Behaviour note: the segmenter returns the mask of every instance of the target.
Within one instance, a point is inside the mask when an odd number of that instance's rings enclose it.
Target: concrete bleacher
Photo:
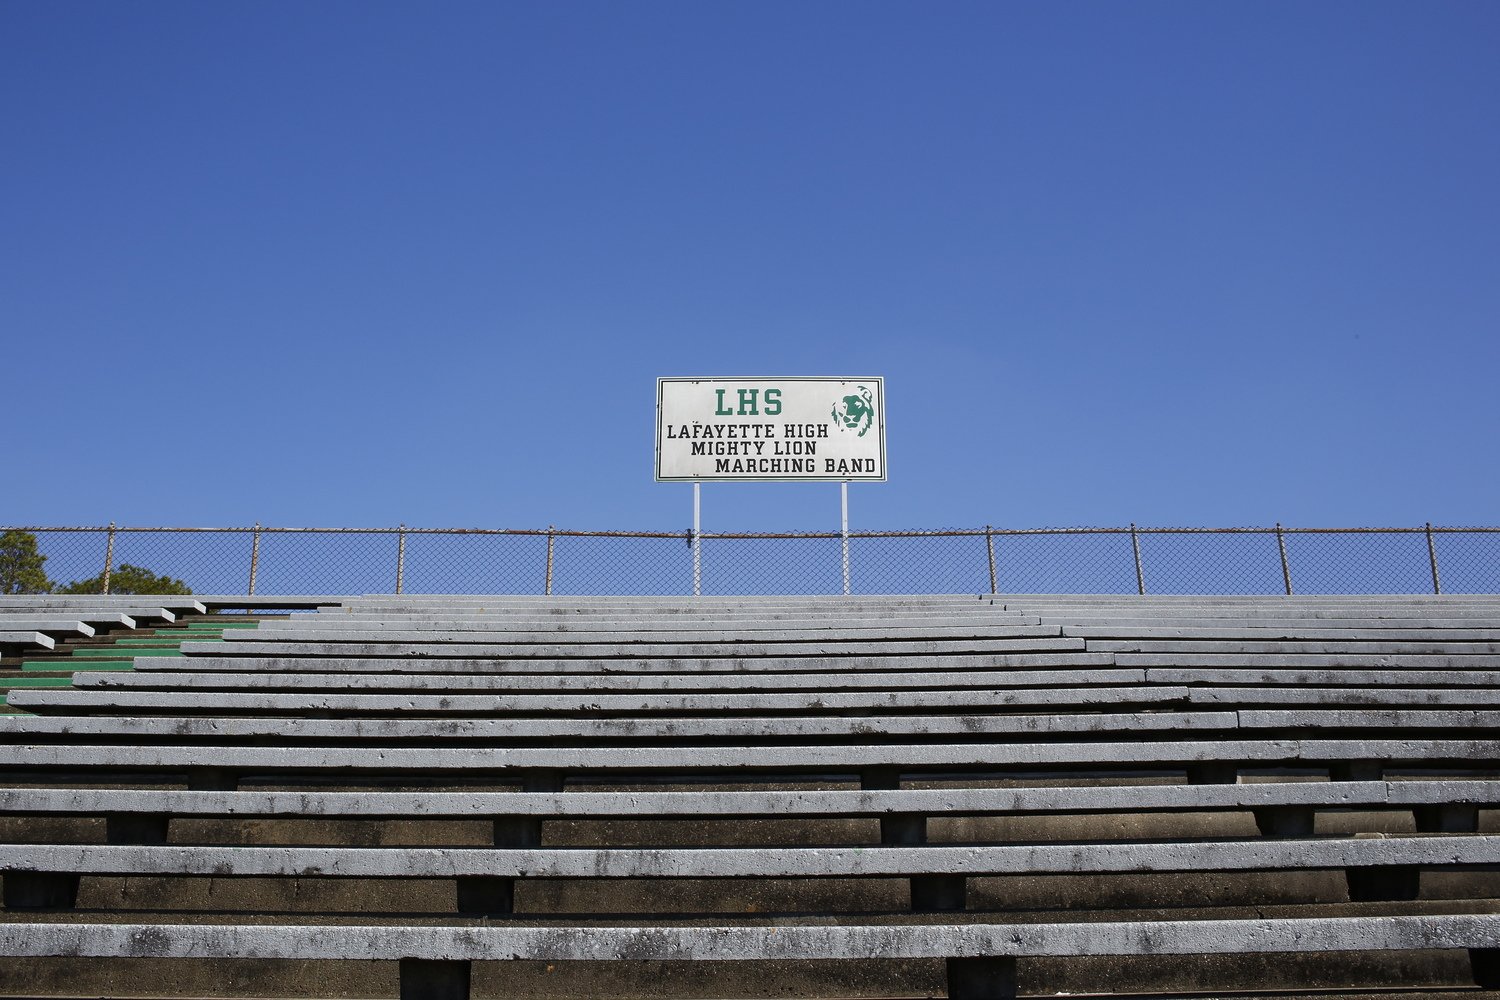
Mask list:
[[[179,615],[207,613],[208,608],[199,598],[158,595],[0,595],[0,614],[73,613],[81,611],[112,613],[129,613],[133,610],[140,612],[140,617],[171,622]]]
[[[23,604],[0,604],[0,654],[55,649],[57,639],[93,637],[97,634],[117,630],[133,630],[144,624],[156,622],[170,623],[176,621],[176,612],[136,600],[101,606],[98,600],[74,601],[53,598],[60,604],[50,605],[37,598],[0,597],[0,601],[26,600]]]
[[[59,638],[92,637],[99,633],[115,630],[132,630],[146,624],[176,622],[178,614],[194,610],[203,614],[204,606],[195,602],[170,601],[172,610],[162,607],[161,599],[91,597],[71,598],[43,595],[39,596],[0,596],[0,654],[54,649]]]
[[[182,616],[203,615],[229,608],[242,609],[248,612],[267,609],[281,611],[310,610],[340,604],[345,598],[334,596],[277,596],[270,598],[240,595],[225,596],[118,595],[0,595],[0,657],[55,649],[57,640],[78,637],[88,638],[104,632],[173,624]]]
[[[132,671],[76,674],[71,687],[12,691],[11,707],[34,715],[0,717],[0,819],[13,834],[0,847],[6,910],[0,929],[0,992],[152,993],[122,968],[176,963],[172,990],[222,991],[225,963],[253,963],[260,995],[381,995],[459,1000],[470,995],[947,995],[967,999],[1052,991],[1396,985],[1500,987],[1500,835],[1500,599],[1487,597],[1099,597],[1012,595],[914,597],[566,598],[465,596],[274,599],[220,595],[199,607],[316,608],[181,648],[182,656],[138,658]],[[72,614],[37,602],[27,613]]]

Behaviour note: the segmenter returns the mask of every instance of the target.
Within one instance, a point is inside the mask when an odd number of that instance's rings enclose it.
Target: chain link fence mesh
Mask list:
[[[0,529],[32,536],[49,582],[56,588],[101,577],[108,563],[118,581],[122,567],[131,566],[183,580],[196,594],[458,594],[659,595],[692,594],[695,547],[704,595],[771,594],[837,594],[843,592],[845,537],[836,532],[706,534],[545,530],[23,527]],[[1500,528],[1427,527],[1378,529],[1183,528],[960,529],[848,533],[849,591],[856,594],[999,593],[1311,594],[1386,593],[1495,593],[1500,590]]]

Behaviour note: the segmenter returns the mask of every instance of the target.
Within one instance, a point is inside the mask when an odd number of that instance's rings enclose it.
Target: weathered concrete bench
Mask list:
[[[15,616],[16,621],[0,620],[4,625],[15,630],[41,632],[54,637],[68,637],[72,636],[91,637],[96,633],[94,627],[79,619],[52,617]],[[131,623],[127,627],[134,628],[134,621],[122,615],[118,618]]]
[[[1493,601],[1331,600],[1349,615],[1314,615],[1318,601],[1226,600],[1072,603],[1090,615],[1009,596],[837,599],[653,599],[413,598],[375,595],[209,643],[184,643],[185,658],[141,658],[134,673],[77,676],[74,688],[16,692],[12,705],[39,715],[0,719],[0,814],[50,824],[103,819],[91,842],[0,844],[9,922],[0,924],[0,955],[399,961],[403,997],[466,997],[473,962],[554,962],[943,959],[951,997],[1013,996],[1034,961],[1091,955],[1139,956],[1466,951],[1474,980],[1500,989],[1500,926],[1488,874],[1500,870],[1500,837],[1489,835],[1484,812],[1500,804],[1500,610]],[[68,916],[87,884],[150,883],[165,895],[210,877],[217,885],[320,882],[373,887],[360,927],[276,908],[292,921],[240,927],[232,905],[210,923],[172,923],[124,913],[129,925]],[[1335,872],[1341,896],[1248,921],[1226,904],[1178,920],[1153,878],[1305,878]],[[1008,886],[1082,877],[1114,888],[1090,920],[1016,904]],[[387,821],[469,825],[461,844],[351,841],[339,825]],[[643,914],[628,886],[714,885],[725,904],[679,915]],[[731,902],[760,882],[835,886],[769,920]],[[242,823],[317,824],[317,838],[256,842],[223,828],[212,843],[192,835]],[[444,927],[412,920],[402,886],[450,885]],[[597,892],[584,918],[543,906],[550,888]],[[814,823],[790,841],[745,841],[746,824]],[[896,880],[905,888],[873,910],[861,892]]]
[[[161,595],[86,595],[68,596],[46,595],[0,595],[0,614],[20,612],[33,613],[40,610],[49,613],[65,613],[75,609],[95,611],[116,611],[128,613],[132,609],[152,610],[161,609],[175,616],[207,613],[208,607],[196,598]]]
[[[809,956],[837,960],[944,959],[949,996],[984,998],[1014,996],[1016,959],[1049,956],[1204,956],[1251,952],[1300,954],[1352,950],[1468,949],[1478,977],[1493,977],[1500,943],[1500,915],[1444,915],[1428,917],[1376,917],[1190,921],[864,926],[686,927],[503,927],[285,926],[37,924],[5,926],[0,944],[8,955],[98,958],[236,958],[378,960],[409,954],[435,958],[401,957],[401,994],[404,998],[468,996],[473,962],[726,962],[769,959],[806,960]]]
[[[12,621],[35,617],[40,613],[45,613],[47,617],[72,619],[100,625],[130,628],[148,624],[161,623],[170,624],[177,621],[178,615],[176,611],[150,604],[122,604],[111,607],[80,606],[50,610],[42,608],[19,607],[0,608],[0,625],[7,625]]]
[[[51,636],[38,631],[6,630],[0,630],[0,649],[18,648],[23,649],[45,649],[49,650],[55,648],[55,639]]]

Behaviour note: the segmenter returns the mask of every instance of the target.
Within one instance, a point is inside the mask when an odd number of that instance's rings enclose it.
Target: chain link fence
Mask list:
[[[32,537],[49,588],[98,579],[99,590],[127,566],[179,579],[198,594],[455,594],[662,595],[694,593],[696,559],[702,595],[844,593],[862,594],[986,593],[1319,594],[1374,593],[1500,593],[1500,528],[1447,527],[1323,529],[1293,528],[1128,528],[960,529],[871,532],[725,533],[448,529],[382,529],[26,527],[0,529],[7,542],[0,554],[0,590],[15,546]]]

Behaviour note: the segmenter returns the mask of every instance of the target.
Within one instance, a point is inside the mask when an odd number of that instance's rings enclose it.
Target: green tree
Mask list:
[[[109,588],[111,594],[138,595],[189,595],[193,592],[183,581],[164,575],[159,576],[147,569],[124,563],[110,573]],[[103,590],[103,574],[92,578],[71,583],[56,590],[60,594],[101,594]]]
[[[52,594],[52,582],[46,578],[46,572],[41,569],[47,558],[36,550],[36,536],[27,531],[8,531],[0,537],[0,594]]]
[[[0,536],[0,594],[10,595],[23,594],[45,594],[51,592],[54,584],[47,577],[43,568],[48,557],[38,552],[36,538],[32,533],[11,529]]]

